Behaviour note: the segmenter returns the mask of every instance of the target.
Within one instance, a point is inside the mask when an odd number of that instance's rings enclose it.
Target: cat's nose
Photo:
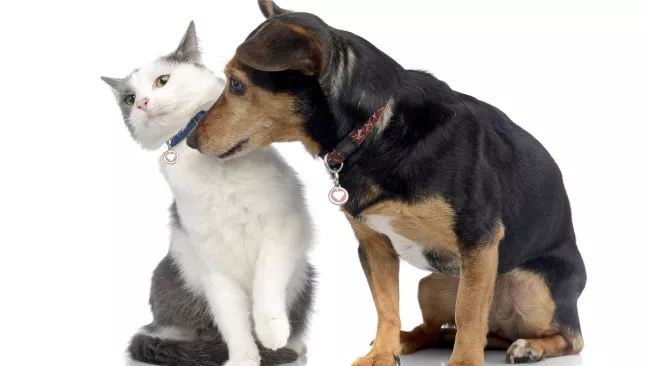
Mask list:
[[[144,111],[148,111],[147,110],[149,99],[145,98],[144,98],[140,100],[136,104],[138,108]]]

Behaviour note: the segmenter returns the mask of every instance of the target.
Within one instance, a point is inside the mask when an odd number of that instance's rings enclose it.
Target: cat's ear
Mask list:
[[[106,77],[101,75],[101,79],[114,89],[114,90],[118,92],[122,92],[126,90],[127,86],[127,82],[123,79]]]
[[[200,62],[201,58],[201,54],[199,48],[195,25],[194,21],[191,21],[186,31],[184,36],[179,45],[174,53],[178,58],[185,60],[196,62]]]

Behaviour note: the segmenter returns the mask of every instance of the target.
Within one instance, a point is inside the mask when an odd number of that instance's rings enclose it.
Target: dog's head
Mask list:
[[[275,142],[301,141],[311,153],[317,153],[320,148],[314,140],[307,124],[313,116],[315,107],[325,100],[318,78],[323,72],[326,58],[323,39],[327,33],[328,26],[313,14],[285,11],[269,0],[259,0],[261,10],[268,19],[252,32],[238,48],[235,55],[225,68],[227,83],[225,90],[187,140],[188,145],[206,154],[227,158],[253,149],[266,147]]]

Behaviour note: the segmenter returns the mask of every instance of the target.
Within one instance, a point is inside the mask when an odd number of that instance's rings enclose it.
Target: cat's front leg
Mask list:
[[[223,366],[260,366],[260,354],[252,333],[249,314],[250,302],[245,291],[234,281],[226,275],[218,273],[214,273],[204,277],[204,283],[206,294],[216,325],[219,329],[228,347],[229,353],[229,361]]]
[[[255,331],[258,338],[264,347],[275,350],[286,346],[291,333],[291,329],[288,317],[287,296],[287,288],[296,268],[296,264],[303,254],[300,248],[299,238],[300,229],[299,225],[294,224],[294,220],[283,215],[278,215],[265,224],[264,236],[256,266],[255,278],[253,285],[253,316],[255,324]]]

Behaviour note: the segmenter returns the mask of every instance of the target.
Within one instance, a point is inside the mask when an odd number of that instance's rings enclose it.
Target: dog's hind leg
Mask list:
[[[570,283],[555,283],[557,291],[552,292],[543,277],[532,271],[518,269],[499,277],[497,281],[494,304],[490,318],[490,331],[507,338],[515,340],[507,351],[506,360],[510,363],[522,363],[537,362],[544,358],[581,353],[583,345],[576,305],[577,295],[580,291],[575,292],[570,282],[575,279],[570,277],[561,281]],[[563,292],[575,295],[559,299]]]
[[[423,318],[423,324],[416,327],[410,332],[401,331],[400,336],[400,340],[402,347],[402,354],[409,354],[425,348],[432,348],[444,341],[441,329],[442,326],[449,323],[454,323],[455,315],[455,306],[458,289],[458,279],[453,277],[431,274],[420,281],[418,289],[418,299]],[[453,345],[453,339],[451,343]]]
[[[455,326],[455,308],[459,279],[454,277],[435,274],[431,274],[420,281],[418,291],[418,299],[423,318],[423,324],[416,327],[410,332],[402,331],[399,336],[402,347],[402,354],[406,355],[427,348],[453,348],[456,335],[456,328],[441,328],[446,325]],[[487,335],[487,349],[507,349],[512,342],[491,334]]]

